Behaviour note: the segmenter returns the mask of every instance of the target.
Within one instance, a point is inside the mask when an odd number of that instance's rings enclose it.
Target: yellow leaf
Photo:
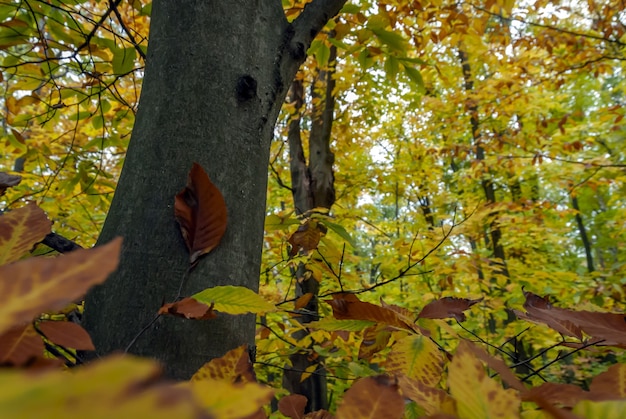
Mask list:
[[[220,358],[215,358],[203,365],[191,378],[192,381],[197,381],[209,379],[216,380],[226,380],[233,383],[238,382],[255,382],[256,380],[253,368],[249,358],[247,345],[245,344],[230,351]]]
[[[415,379],[428,386],[434,387],[438,384],[441,378],[443,370],[443,360],[438,348],[431,340],[421,335],[410,335],[393,344],[391,352],[390,352],[384,365],[387,372],[394,373],[401,373],[410,378]]]
[[[82,417],[94,419],[151,417],[149,418],[178,419],[196,417],[196,408],[191,394],[185,390],[166,385],[151,386],[160,374],[160,368],[156,362],[140,358],[114,356],[71,371],[53,371],[33,376],[32,372],[24,371],[0,371],[0,411],[4,418],[32,418],[44,416],[48,419],[64,419],[70,417]]]
[[[0,335],[15,324],[30,321],[34,317],[44,311],[48,310],[52,311],[61,309],[67,304],[82,296],[93,285],[103,282],[117,266],[122,239],[118,237],[106,245],[91,249],[82,249],[54,258],[46,258],[40,257],[28,259],[0,267]]]
[[[51,223],[43,210],[33,203],[6,213],[0,217],[0,265],[2,265],[16,261],[26,254],[37,243],[43,240],[47,234],[51,233]]]
[[[221,380],[206,379],[182,384],[182,386],[190,385],[195,398],[199,404],[206,408],[217,419],[236,419],[245,417],[252,414],[271,400],[274,393],[271,388],[255,383],[231,383]]]
[[[462,340],[449,366],[448,382],[450,391],[457,403],[457,410],[459,419],[514,418],[519,417],[520,400],[517,391],[510,389],[506,390],[496,381],[488,377],[482,364],[473,354],[465,342]]]
[[[314,371],[318,368],[318,364],[313,364],[309,366],[308,366],[305,370],[301,375],[300,382],[302,382],[304,381],[311,376]]]
[[[596,419],[600,418],[605,419],[620,419],[624,418],[624,413],[626,410],[626,400],[616,400],[596,402],[585,400],[577,404],[573,409],[573,413],[587,419]]]
[[[239,286],[219,286],[204,290],[192,296],[194,299],[207,305],[214,304],[214,309],[218,311],[230,314],[259,313],[263,313],[275,311],[275,306],[267,301],[256,293],[247,288]]]

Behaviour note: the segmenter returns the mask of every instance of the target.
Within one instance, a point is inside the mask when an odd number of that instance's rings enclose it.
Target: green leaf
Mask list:
[[[349,243],[351,247],[355,248],[357,247],[356,243],[344,227],[338,224],[330,222],[326,220],[319,220],[322,224],[330,229],[337,234],[347,242]]]
[[[359,13],[361,11],[361,7],[359,5],[351,4],[345,4],[339,13],[355,14]]]
[[[114,55],[112,63],[113,65],[113,70],[115,74],[124,74],[128,73],[133,70],[135,66],[136,52],[135,47],[131,47],[127,48],[117,48],[113,50]]]
[[[404,37],[394,32],[393,32],[378,28],[370,28],[378,38],[382,44],[389,46],[392,50],[400,52],[405,52],[407,48],[407,43]]]
[[[239,286],[216,286],[218,287],[209,288],[191,296],[195,300],[208,305],[214,304],[215,310],[230,314],[261,313],[275,311],[275,306],[256,293],[247,288]]]
[[[415,84],[421,94],[425,92],[425,88],[423,79],[420,71],[412,67],[406,66],[405,67],[405,72],[409,79]]]
[[[398,60],[394,57],[390,55],[388,55],[384,65],[385,72],[387,73],[388,77],[394,80],[395,80],[396,77],[399,70],[399,65]]]

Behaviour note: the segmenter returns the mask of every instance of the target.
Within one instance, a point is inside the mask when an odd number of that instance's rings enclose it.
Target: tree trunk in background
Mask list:
[[[494,218],[489,227],[489,236],[485,236],[487,244],[491,243],[493,256],[500,261],[493,263],[499,265],[496,273],[504,275],[508,277],[509,273],[506,264],[506,259],[504,249],[501,242],[502,234],[500,229],[496,222],[494,213]],[[467,106],[467,109],[470,114],[470,121],[472,133],[472,137],[476,152],[476,159],[480,161],[485,161],[485,152],[481,142],[479,128],[478,110],[476,105],[470,101]],[[466,51],[460,46],[458,55],[461,63],[464,81],[464,87],[467,92],[473,91],[473,81],[471,69]],[[491,179],[485,176],[481,181],[481,183],[488,205],[493,206],[496,202],[495,188]]]
[[[594,265],[591,245],[582,217],[577,198],[575,195],[571,194],[571,200],[573,209],[576,210],[575,219],[584,248],[586,257],[587,267],[588,272],[591,273],[595,271]]]
[[[235,0],[226,2],[193,0],[170,1],[154,0],[146,72],[139,109],[121,178],[99,242],[103,243],[120,234],[125,238],[119,270],[104,284],[87,295],[84,323],[93,338],[98,355],[123,350],[154,317],[162,302],[174,299],[181,280],[189,265],[187,251],[174,218],[174,197],[185,185],[193,161],[202,165],[224,196],[228,210],[228,227],[221,244],[192,271],[182,294],[189,295],[209,287],[228,284],[258,289],[263,232],[269,147],[276,119],[288,88],[313,38],[330,18],[340,10],[346,0],[315,0],[307,5],[301,15],[290,24],[286,19],[280,1]],[[243,343],[254,344],[255,323],[252,316],[220,316],[212,321],[195,321],[163,316],[129,348],[132,353],[156,358],[163,362],[168,376],[186,380],[204,363]]]
[[[290,101],[295,104],[295,111],[289,123],[288,130],[292,192],[297,215],[306,215],[316,208],[331,208],[335,200],[333,165],[335,156],[330,149],[332,122],[334,118],[334,108],[335,102],[333,94],[335,83],[333,79],[337,49],[333,46],[330,53],[328,70],[320,70],[311,88],[312,108],[311,130],[309,137],[309,161],[307,166],[301,135],[301,117],[305,102],[304,88],[302,80],[296,80],[292,83]],[[328,409],[326,378],[321,358],[311,360],[308,353],[297,353],[290,356],[293,369],[286,369],[283,379],[284,387],[292,393],[304,395],[308,400],[306,412]],[[296,279],[296,298],[308,293],[314,296],[295,319],[303,325],[319,319],[318,300],[319,284],[311,274],[308,279],[304,279],[306,270],[301,262],[294,272]],[[301,381],[302,372],[315,363],[317,366],[316,371],[305,380]],[[300,331],[294,334],[294,338],[301,339],[305,337],[307,332]]]

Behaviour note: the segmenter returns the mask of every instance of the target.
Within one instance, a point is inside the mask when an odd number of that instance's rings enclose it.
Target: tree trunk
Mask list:
[[[591,273],[595,271],[591,243],[588,236],[582,217],[577,198],[572,192],[570,195],[572,204],[572,208],[576,211],[575,215],[575,219],[584,248],[586,257],[587,267],[588,272]]]
[[[200,163],[224,196],[228,210],[228,228],[220,245],[191,272],[183,292],[186,296],[212,286],[231,284],[257,289],[261,256],[269,147],[276,119],[287,90],[312,40],[329,18],[338,12],[345,0],[313,0],[291,25],[286,19],[280,1],[233,0],[228,2],[191,0],[172,1],[154,0],[146,71],[139,110],[120,181],[99,242],[106,242],[118,234],[125,238],[119,270],[106,283],[90,292],[86,300],[84,324],[91,334],[99,355],[123,350],[154,317],[162,302],[172,300],[189,265],[187,252],[174,218],[174,197],[184,186],[193,161]],[[187,379],[204,363],[243,343],[253,344],[255,324],[251,316],[220,316],[212,321],[193,321],[161,316],[130,348],[130,352],[159,359],[164,363],[168,377]]]
[[[289,123],[288,130],[292,192],[297,215],[305,215],[315,208],[331,208],[335,200],[334,177],[333,171],[334,155],[330,148],[335,100],[333,94],[335,83],[333,78],[336,58],[336,48],[332,46],[327,70],[320,70],[311,87],[312,108],[311,127],[309,138],[309,159],[308,166],[304,153],[301,132],[301,118],[304,107],[304,88],[302,80],[295,80],[292,85],[290,99],[295,105],[295,112]],[[328,408],[326,378],[322,359],[311,360],[307,353],[296,353],[289,357],[293,368],[286,368],[283,379],[284,387],[292,393],[306,396],[308,401],[305,412],[309,412]],[[294,273],[296,278],[296,298],[308,293],[314,296],[301,311],[303,313],[296,318],[302,325],[319,319],[319,309],[317,296],[319,291],[319,284],[312,275],[305,279],[306,268],[301,262]],[[313,364],[317,365],[315,372],[302,382],[301,373]],[[294,338],[303,339],[306,335],[306,331],[294,332]]]
[[[509,277],[509,273],[506,263],[504,248],[501,243],[502,233],[496,221],[494,213],[494,218],[489,227],[489,233],[490,237],[486,237],[485,241],[492,244],[493,257],[499,260],[493,264],[497,266],[496,273]],[[479,128],[478,109],[475,103],[471,99],[468,103],[467,109],[470,114],[470,121],[472,133],[472,137],[476,151],[476,159],[480,161],[485,161],[485,152],[481,142]],[[473,81],[471,69],[466,51],[460,46],[458,55],[461,63],[464,81],[464,89],[469,92],[473,91]],[[496,202],[495,188],[492,181],[489,177],[485,176],[481,181],[481,183],[488,205],[493,206]]]

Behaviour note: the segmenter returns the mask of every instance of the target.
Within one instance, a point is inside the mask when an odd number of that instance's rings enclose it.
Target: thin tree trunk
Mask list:
[[[582,217],[577,198],[576,196],[572,194],[571,199],[573,209],[576,210],[575,219],[584,248],[586,257],[587,267],[588,272],[591,273],[595,271],[591,243],[588,236]]]
[[[295,80],[292,84],[290,98],[295,105],[295,112],[289,122],[288,135],[292,184],[292,193],[297,215],[306,215],[316,208],[330,209],[335,200],[333,165],[334,157],[330,147],[335,100],[333,94],[335,83],[333,78],[336,58],[336,48],[332,46],[327,70],[321,69],[311,87],[312,108],[311,127],[309,138],[309,159],[308,166],[305,158],[301,134],[301,119],[304,106],[304,88],[302,80]],[[292,367],[285,370],[283,379],[285,388],[294,393],[306,396],[308,400],[306,408],[307,412],[328,408],[326,377],[321,358],[313,359],[306,353],[297,353],[290,356]],[[309,293],[314,295],[296,318],[303,325],[319,319],[318,299],[319,283],[311,274],[307,278],[305,265],[300,263],[294,273],[296,279],[296,298]],[[301,378],[302,371],[316,364],[315,372],[302,382]],[[306,336],[307,331],[300,331],[294,334],[294,338],[301,339]]]
[[[508,277],[509,273],[506,264],[506,259],[504,249],[501,242],[502,233],[495,219],[495,213],[494,218],[489,227],[489,234],[493,255],[498,261],[493,263],[498,266],[497,273]],[[479,127],[478,110],[476,104],[472,102],[468,102],[467,109],[470,114],[470,120],[472,136],[476,152],[476,159],[480,161],[485,161],[485,151],[481,143]],[[466,51],[461,47],[459,47],[459,58],[461,63],[464,81],[464,87],[467,92],[473,91],[473,81],[471,69]],[[481,183],[488,205],[494,206],[496,202],[495,188],[491,179],[484,175]]]

